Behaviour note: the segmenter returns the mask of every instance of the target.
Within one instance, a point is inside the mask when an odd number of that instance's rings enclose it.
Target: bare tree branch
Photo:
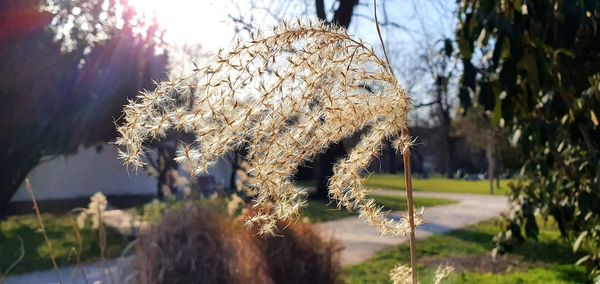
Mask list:
[[[389,27],[393,28],[412,33],[415,33],[416,31],[398,23],[393,21],[389,21],[384,15],[384,20],[379,23],[380,26],[385,27]],[[375,21],[373,17],[364,14],[358,13],[356,13],[352,16],[359,18],[365,19],[370,21],[374,23]]]
[[[417,109],[418,108],[426,107],[434,105],[439,103],[439,100],[435,100],[433,101],[425,103],[422,103],[413,105],[413,108]]]
[[[324,6],[324,0],[315,0],[315,2],[317,18],[324,21],[327,21],[327,19]]]

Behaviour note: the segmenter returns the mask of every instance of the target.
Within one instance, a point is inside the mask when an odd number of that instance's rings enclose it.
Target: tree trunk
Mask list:
[[[158,152],[157,165],[157,170],[158,174],[157,183],[158,191],[157,193],[159,200],[163,200],[166,198],[173,196],[176,190],[175,179],[172,173],[173,170],[177,170],[177,165],[174,160],[176,149],[175,151],[177,142],[173,142],[175,146],[168,145],[168,142],[164,142],[157,147]]]
[[[21,143],[15,147],[11,146],[2,148],[6,150],[0,157],[0,219],[4,219],[7,216],[9,204],[13,196],[17,191],[29,172],[37,165],[41,157],[40,152],[36,149],[28,147],[27,143]]]
[[[164,200],[165,196],[168,195],[167,191],[164,187],[166,186],[167,182],[167,173],[165,160],[168,158],[164,156],[164,152],[163,148],[159,147],[158,150],[158,154],[157,163],[158,167],[157,170],[158,174],[157,181],[157,196],[159,200]]]
[[[450,106],[447,101],[448,78],[444,76],[438,75],[436,79],[436,101],[438,114],[440,118],[440,130],[442,138],[441,145],[442,171],[449,178],[453,178],[455,157],[454,154],[455,142],[451,135],[451,125]]]
[[[237,191],[236,184],[237,176],[237,172],[240,168],[240,162],[238,158],[238,154],[234,151],[231,155],[232,155],[231,161],[231,165],[232,171],[230,177],[230,188],[231,192],[235,192]]]
[[[441,124],[440,123],[441,140],[442,162],[443,167],[442,168],[445,175],[449,178],[453,178],[454,170],[454,162],[456,159],[454,153],[454,140],[451,135],[451,119],[450,115],[449,110],[444,108],[440,105]]]
[[[496,189],[500,189],[500,172],[502,168],[503,170],[503,162],[500,154],[496,153],[494,153],[495,160],[494,158],[495,166],[494,170],[495,174],[496,184]],[[495,148],[494,151],[494,152],[498,152]]]
[[[388,150],[389,162],[389,173],[392,174],[396,174],[397,172],[397,158],[396,160],[397,155],[395,150],[392,145],[391,142],[388,141],[387,146]]]
[[[329,180],[333,174],[333,167],[338,160],[342,157],[346,155],[346,152],[342,142],[338,142],[330,145],[329,149],[319,157],[318,181],[317,188],[316,192],[312,196],[312,198],[322,200],[329,200],[328,190],[327,189]]]
[[[311,197],[315,199],[325,200],[329,199],[327,188],[329,179],[333,174],[333,166],[338,159],[346,155],[342,142],[332,144],[318,159],[318,173],[317,190]],[[327,24],[334,24],[348,29],[351,20],[354,7],[358,4],[358,0],[340,0],[339,5],[334,14],[333,18],[330,22],[327,20],[324,5],[324,0],[316,0],[317,17]]]
[[[486,156],[488,168],[488,172],[489,186],[490,194],[493,195],[494,193],[494,143],[492,139],[491,139],[488,144],[486,148]]]

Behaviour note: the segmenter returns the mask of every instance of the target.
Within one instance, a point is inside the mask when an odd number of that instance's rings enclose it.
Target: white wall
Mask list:
[[[132,172],[128,173],[126,169],[117,158],[117,151],[114,146],[107,144],[100,144],[102,150],[98,152],[95,147],[80,147],[76,154],[59,156],[48,161],[38,164],[28,175],[34,191],[36,198],[40,200],[73,198],[90,196],[97,192],[102,192],[106,194],[156,194],[156,181],[142,171],[138,173]],[[30,199],[22,185],[11,201],[21,201]]]
[[[98,152],[95,147],[80,147],[76,154],[60,156],[39,164],[28,175],[37,200],[60,199],[83,197],[88,197],[100,191],[106,195],[117,195],[128,194],[151,195],[156,194],[156,179],[148,176],[142,169],[137,173],[128,171],[117,158],[117,149],[112,145],[104,143],[99,145],[103,149]],[[227,162],[221,160],[214,167],[210,169],[209,173],[215,176],[215,180],[224,182],[224,186],[228,187],[230,168]],[[10,201],[23,201],[30,200],[29,196],[22,185]]]

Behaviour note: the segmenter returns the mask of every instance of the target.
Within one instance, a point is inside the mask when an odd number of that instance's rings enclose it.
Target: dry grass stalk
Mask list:
[[[453,266],[447,265],[442,265],[440,264],[436,270],[434,280],[434,284],[439,284],[441,283],[443,279],[447,278],[450,274],[454,272],[455,268]]]
[[[410,150],[406,149],[403,153],[404,170],[406,186],[406,194],[408,213],[408,221],[410,226],[409,239],[410,250],[411,268],[411,278],[413,284],[417,284],[416,257],[416,242],[415,231],[414,208],[412,189],[411,171],[410,162]],[[382,36],[377,14],[377,1],[373,0],[374,14],[377,32],[388,66],[391,66],[385,46],[385,43]],[[392,68],[389,69],[395,78],[395,75]]]
[[[54,251],[52,247],[52,243],[50,241],[46,232],[43,220],[38,206],[37,201],[33,192],[31,184],[27,177],[25,180],[25,189],[30,196],[33,204],[33,208],[35,212],[37,218],[39,229],[43,236],[46,244],[48,248],[53,268],[56,274],[58,281],[62,284],[63,282],[60,275],[54,254]]]
[[[416,257],[416,245],[415,224],[414,219],[411,217],[414,216],[414,206],[412,190],[412,180],[410,162],[410,156],[408,151],[403,154],[404,170],[406,186],[407,205],[409,218],[408,217],[410,228],[409,236],[410,254],[412,274],[412,283],[417,284]]]
[[[16,260],[11,263],[7,268],[5,271],[0,271],[0,284],[4,283],[3,277],[8,274],[24,259],[25,255],[24,241],[23,240],[20,236],[16,236],[20,243],[20,253]]]
[[[390,271],[389,275],[391,280],[393,284],[407,284],[412,283],[412,279],[414,279],[413,275],[413,271],[411,270],[411,266],[410,266],[403,264],[398,264]]]
[[[84,267],[82,266],[81,261],[81,253],[83,250],[83,244],[80,231],[79,229],[78,222],[77,218],[74,218],[72,223],[74,235],[76,239],[78,246],[76,250],[75,258],[76,262],[76,267],[79,268],[81,273],[82,273],[85,283],[88,284],[90,283],[86,272]]]
[[[90,202],[87,208],[82,208],[75,221],[77,227],[82,228],[85,226],[86,220],[91,220],[92,224],[92,228],[98,230],[98,243],[100,259],[101,264],[104,270],[105,275],[108,275],[113,283],[116,283],[115,277],[109,268],[106,263],[106,257],[107,235],[104,223],[103,215],[106,211],[108,204],[107,198],[101,192],[97,192],[90,198]],[[75,231],[78,235],[78,230]]]

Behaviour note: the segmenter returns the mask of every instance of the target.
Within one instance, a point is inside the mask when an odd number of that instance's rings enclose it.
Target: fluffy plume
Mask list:
[[[435,284],[439,284],[443,282],[441,281],[446,278],[452,273],[454,272],[455,268],[452,266],[448,265],[444,265],[440,264],[436,270],[435,274],[434,281]]]
[[[389,273],[390,279],[391,280],[393,284],[408,284],[412,283],[412,272],[410,266],[406,265],[399,264],[393,268]]]
[[[105,196],[101,192],[97,192],[90,198],[90,202],[88,208],[84,208],[76,218],[76,222],[79,228],[85,228],[85,221],[89,218],[92,222],[92,228],[97,229],[102,221],[102,214],[106,211],[108,202]]]
[[[372,159],[378,155],[383,141],[390,140],[399,151],[405,151],[410,145],[411,140],[408,136],[407,116],[410,107],[408,96],[398,83],[386,62],[377,57],[372,48],[361,41],[352,38],[342,29],[317,23],[283,23],[267,35],[257,31],[249,42],[237,42],[231,51],[219,53],[212,64],[197,68],[192,76],[160,83],[154,91],[143,93],[125,107],[124,122],[118,129],[120,136],[115,143],[123,147],[120,156],[125,164],[138,168],[144,165],[145,142],[163,138],[170,129],[194,133],[196,141],[180,148],[176,160],[192,169],[194,174],[204,173],[221,155],[246,147],[250,166],[247,174],[249,187],[255,194],[255,208],[258,213],[247,220],[248,224],[258,224],[262,234],[273,233],[277,220],[294,220],[304,203],[306,191],[296,187],[291,179],[298,166],[326,149],[331,144],[347,137],[360,130],[366,130],[360,141],[347,157],[337,163],[329,188],[330,197],[349,210],[356,211],[363,220],[378,227],[382,234],[405,235],[410,229],[407,221],[392,221],[372,199],[367,198],[368,191],[362,185],[362,174]],[[417,225],[423,220],[417,215]]]

